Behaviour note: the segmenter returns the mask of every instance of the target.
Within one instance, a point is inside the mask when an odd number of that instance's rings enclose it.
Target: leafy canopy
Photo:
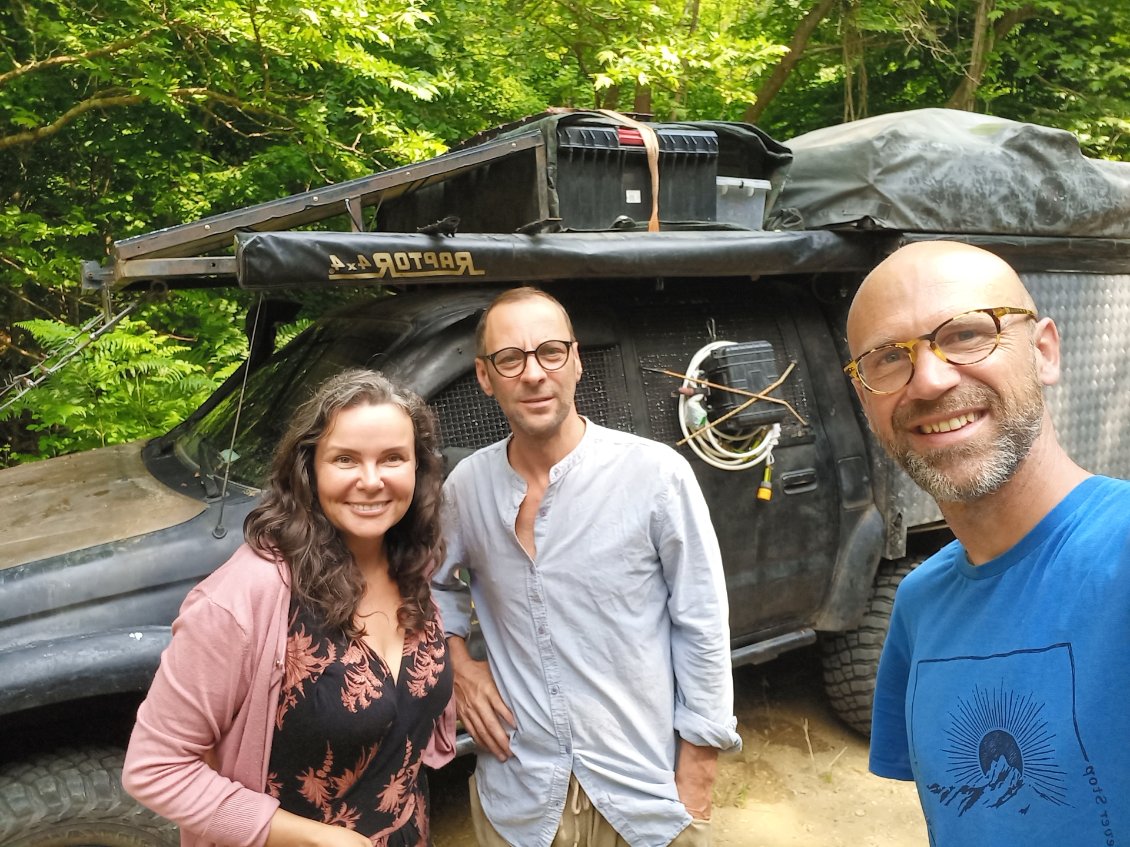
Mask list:
[[[479,130],[554,106],[642,111],[663,119],[751,119],[780,140],[821,126],[894,110],[947,105],[1066,128],[1077,134],[1091,156],[1130,157],[1130,7],[1124,2],[1096,4],[1083,0],[574,0],[40,0],[11,0],[0,12],[0,375],[26,373],[102,308],[117,309],[77,285],[80,259],[106,259],[115,240],[430,157]],[[178,292],[138,310],[0,418],[0,463],[153,435],[185,415],[244,355],[243,316],[251,301],[239,292]],[[326,298],[304,298],[302,320],[325,308]]]

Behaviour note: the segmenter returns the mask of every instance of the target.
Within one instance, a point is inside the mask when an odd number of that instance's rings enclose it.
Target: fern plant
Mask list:
[[[232,344],[228,361],[214,368],[193,360],[192,348],[177,338],[157,332],[145,322],[126,319],[87,347],[48,380],[4,411],[3,418],[25,415],[29,431],[38,433],[38,456],[13,455],[8,460],[25,461],[151,437],[175,426],[204,400],[237,365],[242,351]],[[76,342],[74,326],[54,320],[29,320],[18,323],[46,350],[58,351]]]

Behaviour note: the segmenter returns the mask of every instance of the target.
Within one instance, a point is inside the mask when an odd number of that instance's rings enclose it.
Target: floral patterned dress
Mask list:
[[[420,632],[406,636],[399,673],[395,680],[382,658],[360,638],[350,639],[326,630],[316,615],[292,599],[289,624],[286,665],[268,771],[267,790],[287,811],[329,824],[347,827],[367,835],[376,847],[425,847],[430,843],[428,821],[429,801],[426,777],[421,772],[421,757],[430,740],[436,719],[441,715],[452,694],[452,673],[443,632],[433,617]]]

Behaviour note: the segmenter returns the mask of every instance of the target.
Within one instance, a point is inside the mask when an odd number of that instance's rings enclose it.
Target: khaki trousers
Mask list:
[[[565,809],[555,837],[551,843],[552,847],[630,847],[627,843],[595,808],[573,775],[571,775]],[[470,796],[472,824],[479,847],[514,847],[498,834],[485,815],[480,802],[474,775],[470,779]],[[670,847],[711,847],[711,830],[709,821],[694,820],[670,843]]]

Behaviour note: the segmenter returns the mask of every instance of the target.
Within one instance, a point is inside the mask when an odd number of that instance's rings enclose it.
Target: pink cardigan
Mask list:
[[[146,700],[141,704],[125,760],[122,786],[139,802],[181,826],[181,847],[211,847],[215,845],[262,847],[268,835],[272,817],[279,803],[264,792],[279,695],[284,671],[290,591],[286,568],[261,556],[244,543],[226,563],[189,592],[172,627],[173,640],[166,649]],[[454,758],[454,699],[437,724],[423,762],[437,768]]]

